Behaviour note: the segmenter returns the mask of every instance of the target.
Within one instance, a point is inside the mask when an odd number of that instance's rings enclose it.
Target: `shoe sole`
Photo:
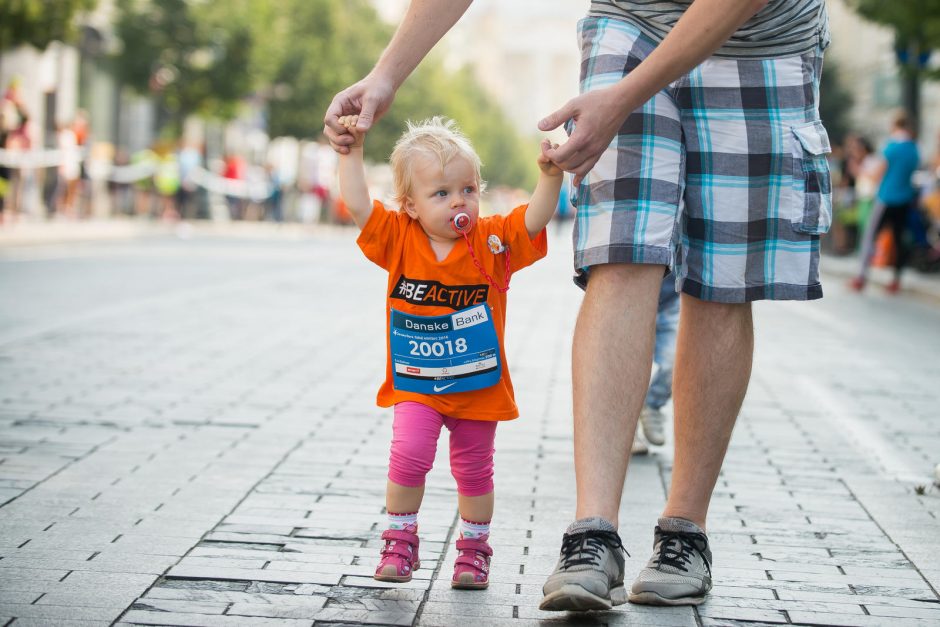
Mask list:
[[[484,583],[464,583],[456,581],[452,581],[451,584],[452,589],[467,590],[480,590],[488,588],[488,582]]]
[[[699,605],[705,601],[705,595],[693,597],[682,597],[673,599],[662,596],[654,592],[649,592],[633,593],[631,592],[628,597],[629,602],[635,604],[648,605],[671,606]]]
[[[376,572],[372,578],[377,581],[397,583],[406,583],[412,581],[412,575],[410,574],[405,576],[393,575],[386,575]],[[412,569],[412,573],[420,568],[420,562],[416,562]]]
[[[626,603],[627,599],[625,590],[623,586],[617,586],[611,589],[609,598],[600,597],[575,584],[568,584],[545,596],[539,605],[539,609],[546,611],[575,611],[608,610],[614,606]]]

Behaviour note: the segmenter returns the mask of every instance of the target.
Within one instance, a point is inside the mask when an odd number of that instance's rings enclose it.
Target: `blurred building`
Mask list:
[[[832,34],[832,44],[826,56],[838,65],[840,82],[855,97],[851,120],[855,129],[879,143],[887,136],[891,115],[901,104],[901,83],[898,70],[892,30],[860,18],[843,0],[827,0]],[[937,149],[937,136],[940,126],[940,82],[924,82],[921,94],[921,129],[919,142],[926,158]]]
[[[72,46],[55,41],[42,51],[26,45],[0,53],[0,84],[5,88],[15,76],[20,82],[20,87],[36,133],[35,142],[39,147],[53,145],[56,125],[70,123],[80,108],[86,110],[94,139],[138,150],[149,145],[153,140],[154,107],[150,99],[133,94],[117,85],[109,66],[108,57],[121,49],[113,31],[115,0],[99,0],[95,11],[80,16],[78,41]]]

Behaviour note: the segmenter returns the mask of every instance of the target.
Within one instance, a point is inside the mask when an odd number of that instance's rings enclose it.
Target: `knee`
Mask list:
[[[493,478],[494,474],[494,461],[492,447],[489,451],[467,452],[451,460],[451,472],[458,486],[458,493],[464,496],[480,496],[492,492],[494,488]]]
[[[426,476],[433,466],[435,448],[427,446],[425,442],[402,440],[396,440],[392,442],[389,466],[389,479],[396,483],[409,487],[416,487],[424,485]]]

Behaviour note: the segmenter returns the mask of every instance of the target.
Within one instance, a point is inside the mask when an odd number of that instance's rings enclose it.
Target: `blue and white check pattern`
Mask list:
[[[577,218],[574,238],[576,281],[584,286],[590,266],[608,263],[644,263],[674,266],[680,291],[705,300],[736,303],[764,299],[814,299],[823,296],[818,274],[819,235],[828,229],[831,219],[831,193],[826,155],[831,149],[818,115],[818,87],[822,61],[821,51],[797,56],[768,59],[730,59],[713,57],[663,90],[629,118],[577,191]],[[655,49],[655,42],[626,20],[588,16],[579,25],[582,48],[581,93],[614,85]]]

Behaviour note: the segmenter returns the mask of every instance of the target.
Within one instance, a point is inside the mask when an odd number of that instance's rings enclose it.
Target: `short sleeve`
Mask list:
[[[510,271],[515,272],[530,265],[547,255],[547,236],[545,227],[534,238],[530,238],[525,223],[525,215],[528,205],[522,205],[515,208],[510,214],[496,218],[501,224],[494,224],[494,231],[501,232],[500,238],[510,251]]]
[[[380,201],[374,200],[372,211],[357,240],[357,244],[368,259],[383,268],[388,269],[390,255],[399,248],[399,242],[403,231],[401,218],[403,214],[399,212],[386,209]]]

